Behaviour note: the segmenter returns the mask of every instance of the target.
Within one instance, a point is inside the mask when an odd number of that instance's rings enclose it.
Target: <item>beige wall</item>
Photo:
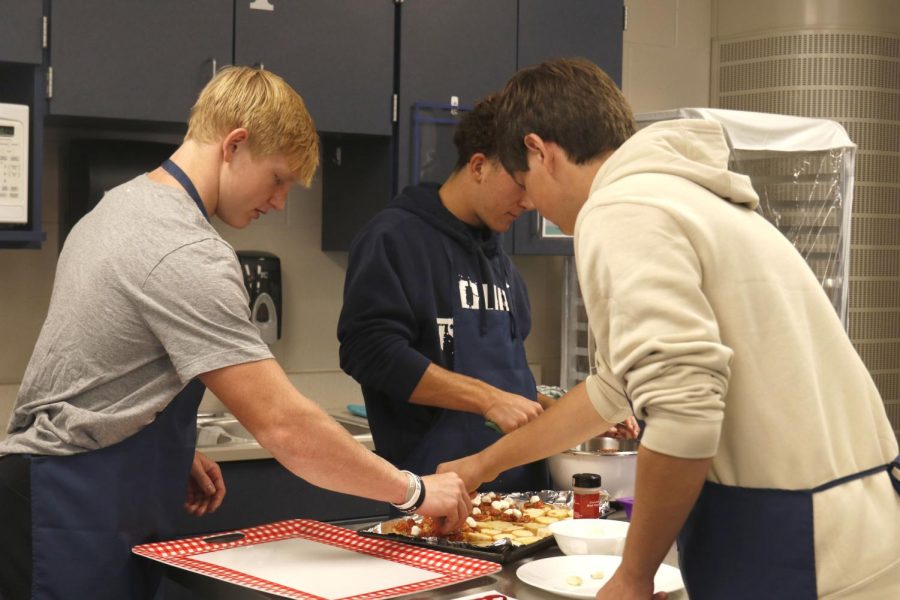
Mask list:
[[[320,251],[321,178],[317,175],[310,189],[296,189],[291,193],[285,212],[269,214],[244,230],[236,230],[215,223],[223,236],[236,248],[269,251],[281,256],[285,299],[283,338],[271,347],[297,387],[330,410],[339,411],[346,403],[361,402],[358,386],[339,370],[336,325],[341,303],[347,253]],[[41,250],[0,250],[0,333],[0,422],[5,423],[48,306],[58,251],[59,199],[64,194],[59,177],[61,150],[69,139],[79,137],[128,137],[177,143],[178,138],[170,135],[124,134],[65,129],[50,129],[45,138],[43,225],[48,239]],[[558,383],[561,259],[557,257],[523,257],[515,259],[529,286],[534,314],[533,332],[527,343],[529,359],[538,378],[550,383]],[[203,408],[217,409],[219,405],[208,396]]]
[[[627,29],[624,36],[623,77],[623,90],[636,113],[648,112],[683,107],[709,107],[710,54],[712,11],[711,0],[626,0],[628,15]]]
[[[237,249],[263,250],[277,254],[282,260],[284,301],[283,338],[272,346],[273,352],[298,388],[330,410],[339,410],[348,403],[361,402],[358,385],[339,370],[336,325],[342,301],[342,290],[347,258],[347,253],[321,251],[321,177],[317,175],[310,189],[296,188],[290,195],[285,212],[271,213],[244,230],[235,230],[214,221],[221,234]],[[3,282],[0,297],[0,329],[3,333],[0,348],[0,419],[4,424],[48,307],[58,249],[59,206],[60,202],[59,157],[66,140],[79,136],[128,137],[94,132],[53,129],[48,131],[45,143],[44,180],[44,228],[49,238],[41,250],[0,250],[0,276]],[[529,359],[538,378],[550,383],[558,383],[561,257],[516,257],[516,261],[530,288],[534,319],[533,331],[526,344]],[[144,139],[173,142],[179,139],[163,135],[130,135]],[[220,406],[208,395],[203,408],[216,409]]]
[[[284,214],[269,215],[242,231],[219,229],[237,249],[265,250],[278,254],[282,260],[285,306],[283,339],[273,345],[273,351],[299,389],[332,410],[339,410],[344,404],[361,401],[357,385],[338,369],[336,330],[347,253],[324,253],[320,249],[321,181],[317,176],[310,190],[293,191]],[[709,80],[710,0],[628,0],[629,25],[625,35],[623,89],[637,112],[677,107],[707,105]],[[4,422],[47,310],[56,260],[60,187],[59,176],[59,148],[72,135],[123,137],[94,131],[51,130],[46,137],[44,166],[44,227],[49,237],[42,250],[0,250],[0,422]],[[542,382],[555,385],[559,382],[562,258],[556,257],[515,257],[515,262],[524,276],[530,292],[533,314],[533,331],[525,345],[531,365]],[[141,135],[143,139],[176,142],[171,135]],[[215,404],[207,399],[207,408]]]

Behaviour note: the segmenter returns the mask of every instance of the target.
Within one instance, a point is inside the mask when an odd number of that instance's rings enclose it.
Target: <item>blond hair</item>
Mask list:
[[[317,168],[319,159],[319,145],[314,123],[298,93],[280,77],[268,71],[247,67],[234,66],[224,68],[204,87],[191,111],[186,139],[204,143],[215,143],[234,129],[247,128],[249,149],[256,156],[284,155],[296,180],[308,186]]]

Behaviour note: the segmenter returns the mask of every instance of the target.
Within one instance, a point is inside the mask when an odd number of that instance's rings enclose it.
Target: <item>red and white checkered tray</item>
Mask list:
[[[227,536],[206,536],[134,546],[133,553],[176,567],[271,594],[302,600],[384,599],[441,587],[495,573],[502,568],[497,563],[384,540],[363,537],[351,530],[311,520],[297,519],[230,532]],[[234,541],[213,542],[217,537]]]

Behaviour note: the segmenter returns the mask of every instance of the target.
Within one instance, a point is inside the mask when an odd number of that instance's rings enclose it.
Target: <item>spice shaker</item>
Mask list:
[[[573,475],[573,487],[574,493],[573,510],[575,519],[586,518],[591,518],[595,519],[600,517],[601,492],[601,475],[593,473],[578,473]]]

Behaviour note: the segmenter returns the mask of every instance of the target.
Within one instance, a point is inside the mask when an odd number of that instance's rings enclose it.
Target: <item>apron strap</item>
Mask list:
[[[183,170],[175,163],[171,159],[167,159],[162,163],[161,167],[168,173],[175,178],[188,194],[192,198],[205,219],[209,222],[210,218],[198,192],[191,180]]]
[[[887,470],[891,475],[895,488],[900,484],[898,484],[892,471],[900,468],[900,455],[893,462],[885,465],[881,465],[827,482],[810,490],[813,493],[821,492],[854,480],[870,476]]]

